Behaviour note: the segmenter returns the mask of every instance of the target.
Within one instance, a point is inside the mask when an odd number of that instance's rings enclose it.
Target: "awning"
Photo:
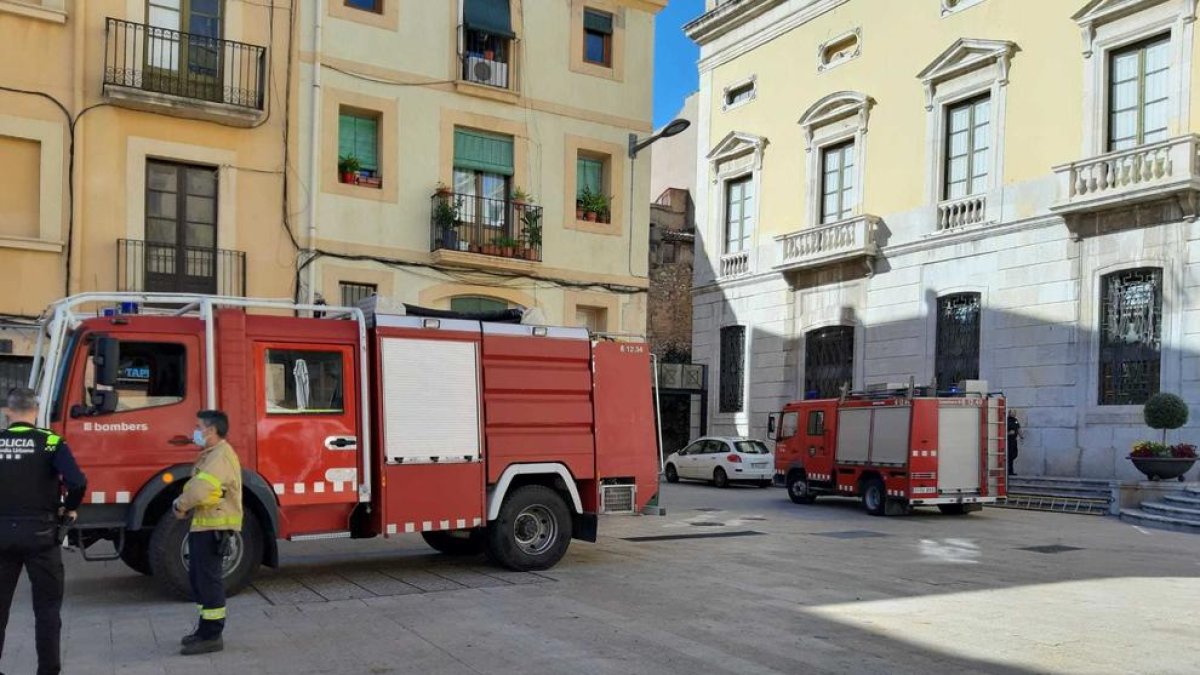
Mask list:
[[[516,36],[512,29],[510,5],[509,0],[465,0],[464,9],[464,24],[467,29],[481,32],[513,40]]]

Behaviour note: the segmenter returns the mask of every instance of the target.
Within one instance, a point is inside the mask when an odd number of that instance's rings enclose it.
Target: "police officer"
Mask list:
[[[192,442],[203,448],[194,464],[193,472],[182,493],[174,502],[174,516],[181,520],[191,517],[189,539],[189,573],[193,598],[199,607],[200,617],[196,630],[182,639],[182,655],[212,654],[223,649],[222,637],[226,616],[223,562],[234,533],[241,530],[243,514],[241,468],[237,454],[225,439],[229,429],[228,419],[224,411],[206,410],[198,413]]]
[[[36,396],[31,389],[17,388],[8,393],[3,412],[10,424],[0,435],[0,654],[3,650],[4,636],[15,587],[24,566],[31,584],[39,675],[60,674],[60,614],[64,588],[64,574],[58,530],[60,521],[72,521],[86,491],[86,481],[66,443],[51,431],[34,427],[32,422],[37,419],[38,405]]]

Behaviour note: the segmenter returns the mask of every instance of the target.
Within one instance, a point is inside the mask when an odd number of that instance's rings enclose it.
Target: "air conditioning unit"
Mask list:
[[[476,56],[468,56],[466,60],[466,67],[467,79],[472,82],[480,83],[501,88],[508,88],[508,64],[502,62],[490,60]]]

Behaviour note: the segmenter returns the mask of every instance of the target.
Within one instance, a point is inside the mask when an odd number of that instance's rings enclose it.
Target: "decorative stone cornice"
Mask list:
[[[1012,57],[1019,49],[1017,45],[1010,41],[1001,41],[963,38],[956,41],[916,76],[924,83],[926,95],[926,110],[932,110],[937,84],[993,64],[997,67],[997,81],[1002,86],[1007,85],[1009,68]]]

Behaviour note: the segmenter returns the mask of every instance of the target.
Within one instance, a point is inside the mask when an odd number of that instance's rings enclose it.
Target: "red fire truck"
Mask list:
[[[986,381],[966,381],[952,392],[942,394],[931,388],[892,384],[879,385],[834,399],[807,400],[792,403],[771,418],[770,431],[776,443],[776,476],[784,480],[792,502],[811,505],[821,495],[860,497],[867,512],[873,515],[896,515],[906,513],[914,506],[936,506],[945,514],[965,514],[1006,495],[1006,413],[1004,396],[988,393]]]
[[[420,534],[433,548],[452,555],[486,551],[496,563],[517,570],[546,569],[561,560],[572,538],[595,542],[599,512],[640,512],[658,491],[658,459],[647,345],[594,339],[583,329],[482,321],[475,317],[410,308],[301,306],[290,302],[169,294],[87,294],[63,299],[50,308],[43,323],[32,383],[44,403],[39,423],[66,437],[89,479],[89,490],[71,538],[89,559],[118,558],[179,595],[187,594],[186,525],[168,514],[198,451],[189,441],[197,410],[220,407],[230,416],[229,440],[240,455],[244,473],[245,523],[225,564],[226,584],[234,591],[248,584],[260,564],[278,566],[278,538],[292,541]],[[116,547],[107,557],[86,549],[104,539]]]

